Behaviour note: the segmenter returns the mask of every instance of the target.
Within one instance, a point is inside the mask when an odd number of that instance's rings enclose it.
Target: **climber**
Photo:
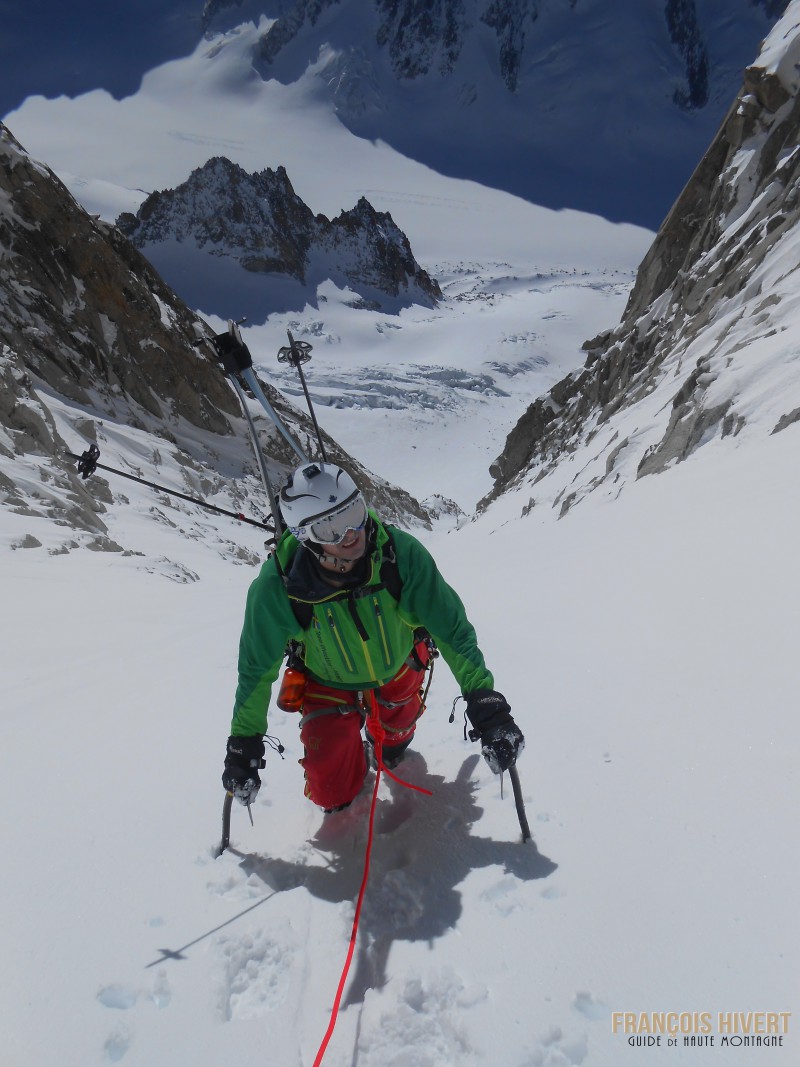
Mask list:
[[[306,462],[295,471],[279,494],[280,509],[288,528],[249,589],[239,652],[238,685],[222,780],[225,788],[248,807],[259,793],[270,694],[288,647],[294,680],[299,669],[303,692],[298,701],[306,796],[327,813],[347,807],[360,792],[370,763],[377,765],[363,697],[366,690],[374,690],[383,728],[382,753],[384,766],[393,767],[402,759],[424,710],[421,687],[432,656],[440,651],[462,690],[473,741],[480,739],[484,757],[495,774],[512,767],[525,743],[505,698],[496,691],[462,602],[440,574],[431,555],[414,536],[383,523],[365,502],[351,476],[336,464]]]

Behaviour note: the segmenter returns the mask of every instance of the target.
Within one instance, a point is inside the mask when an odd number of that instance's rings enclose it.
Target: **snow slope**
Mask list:
[[[446,576],[462,591],[489,662],[529,738],[519,769],[537,848],[521,845],[513,805],[448,716],[457,691],[446,667],[438,664],[429,706],[403,774],[434,791],[431,799],[382,783],[371,877],[346,1003],[324,1062],[332,1067],[539,1067],[695,1064],[797,1063],[796,1015],[778,1048],[690,1047],[632,1048],[611,1029],[611,1012],[793,1012],[798,999],[797,854],[792,843],[798,760],[796,634],[798,626],[795,469],[800,430],[739,447],[711,445],[711,454],[635,485],[615,503],[592,497],[563,521],[488,515],[463,530],[426,537]],[[233,689],[238,628],[252,568],[219,557],[210,520],[208,544],[152,522],[143,509],[148,491],[133,485],[130,509],[118,508],[111,534],[144,554],[53,553],[63,538],[56,527],[36,530],[42,549],[15,548],[32,521],[3,512],[0,562],[5,605],[0,650],[5,696],[1,730],[4,879],[0,1017],[5,1062],[16,1067],[262,1063],[285,1067],[310,1065],[324,1033],[346,950],[364,857],[369,792],[348,811],[326,819],[303,798],[296,723],[275,711],[270,727],[287,748],[284,761],[271,753],[251,828],[242,809],[234,810],[233,849],[215,860],[222,792],[218,783]],[[235,539],[257,552],[258,533],[241,527]]]

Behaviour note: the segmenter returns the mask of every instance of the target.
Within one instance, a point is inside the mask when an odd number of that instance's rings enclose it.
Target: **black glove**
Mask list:
[[[482,689],[468,693],[465,698],[467,703],[466,715],[474,728],[468,733],[471,740],[481,740],[482,754],[493,773],[499,774],[513,766],[518,756],[524,748],[524,736],[514,721],[509,704],[501,694],[491,690]]]
[[[237,800],[248,807],[255,799],[262,784],[257,770],[265,768],[264,752],[265,748],[262,736],[232,737],[228,739],[222,783],[225,789],[234,795]]]

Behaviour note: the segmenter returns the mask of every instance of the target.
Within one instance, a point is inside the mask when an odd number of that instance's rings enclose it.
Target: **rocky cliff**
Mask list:
[[[155,263],[188,302],[224,316],[242,313],[234,306],[242,281],[220,269],[223,261],[263,280],[262,308],[273,306],[276,279],[291,279],[302,288],[302,299],[315,299],[317,285],[328,279],[354,292],[353,299],[375,307],[413,303],[431,306],[442,296],[438,284],[416,263],[408,240],[387,212],[377,212],[363,196],[355,206],[331,220],[312,211],[295,192],[284,167],[250,174],[224,157],[214,157],[177,188],[150,194],[136,215],[124,214],[117,221],[122,232]],[[216,302],[196,289],[196,277],[215,271],[218,279]],[[175,258],[175,245],[182,246],[180,259]]]
[[[216,500],[221,506],[252,513],[266,507],[254,470],[250,446],[237,398],[216,365],[196,346],[197,335],[210,333],[204,323],[180,301],[148,263],[118,230],[87,215],[48,168],[32,160],[6,127],[0,123],[0,498],[4,506],[31,519],[31,536],[43,520],[92,536],[100,548],[111,545],[104,516],[115,497],[102,476],[84,484],[65,452],[80,453],[93,441],[123,457],[129,471],[157,481],[161,464],[181,472],[174,489]],[[409,496],[373,476],[329,439],[330,453],[360,477],[373,500],[400,521],[427,522],[425,511]],[[260,434],[277,482],[296,460],[267,419],[260,417]],[[266,384],[270,401],[304,442],[314,433],[309,420]]]
[[[641,266],[620,325],[585,344],[586,364],[533,403],[512,432],[492,469],[496,486],[484,504],[515,487],[529,494],[525,507],[547,502],[563,513],[594,489],[617,493],[629,479],[660,472],[690,457],[711,440],[751,433],[778,432],[800,418],[800,379],[792,372],[797,356],[792,342],[800,244],[800,7],[796,0],[768,38],[756,63],[746,70],[744,84],[720,130],[657,235]],[[780,392],[759,386],[767,380],[781,382]]]

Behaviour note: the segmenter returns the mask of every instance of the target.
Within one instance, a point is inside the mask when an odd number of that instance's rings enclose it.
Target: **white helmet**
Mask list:
[[[281,512],[292,534],[301,541],[311,541],[322,544],[335,544],[341,542],[350,530],[360,530],[367,522],[367,509],[362,494],[349,474],[334,464],[311,462],[299,467],[290,477],[279,498]]]

